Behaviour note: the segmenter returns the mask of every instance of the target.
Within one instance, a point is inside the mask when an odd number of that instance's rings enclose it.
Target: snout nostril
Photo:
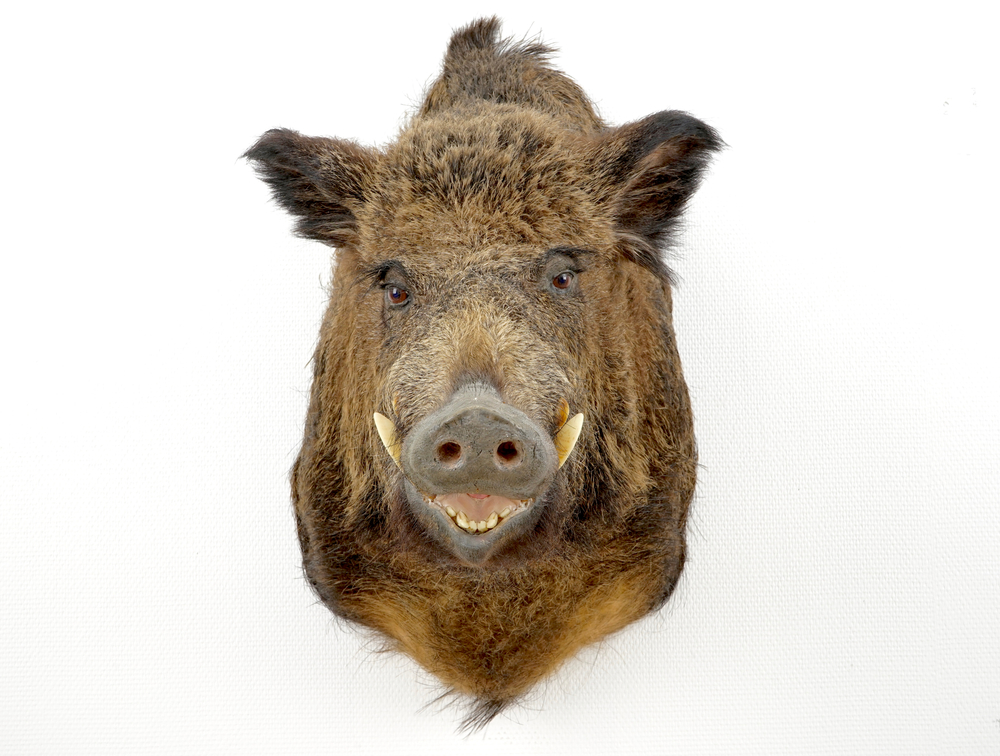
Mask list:
[[[462,452],[462,447],[458,443],[449,441],[441,444],[437,447],[436,454],[438,461],[445,465],[453,466],[458,463],[461,458]]]
[[[519,463],[521,457],[519,445],[516,441],[504,441],[497,446],[496,451],[496,456],[500,463],[506,466],[510,466]]]

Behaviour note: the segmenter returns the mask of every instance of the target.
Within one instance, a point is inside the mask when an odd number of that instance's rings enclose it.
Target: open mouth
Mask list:
[[[455,526],[472,535],[489,532],[527,509],[534,503],[534,499],[513,500],[502,496],[479,494],[452,493],[436,495],[422,494],[424,503],[431,507],[436,507],[445,513]]]
[[[447,405],[421,420],[408,432],[405,445],[392,419],[376,411],[373,418],[378,434],[387,452],[403,473],[403,485],[409,507],[426,534],[467,564],[480,565],[529,534],[545,509],[545,496],[556,473],[574,450],[585,418],[581,412],[570,418],[567,401],[560,402],[557,431],[552,435],[517,409],[504,404],[492,392],[465,390]]]

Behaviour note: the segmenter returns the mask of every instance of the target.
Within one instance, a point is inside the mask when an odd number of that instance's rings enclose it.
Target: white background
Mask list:
[[[995,27],[982,3],[693,4],[405,3],[193,3],[20,3],[5,11],[0,49],[4,145],[0,238],[0,753],[361,753],[1000,754],[1000,359],[998,355],[998,84]],[[702,468],[691,520],[689,566],[668,608],[580,656],[518,707],[466,740],[455,734],[461,710],[427,704],[438,693],[432,678],[317,607],[301,575],[286,479],[300,438],[330,256],[326,247],[298,240],[240,154],[274,125],[384,145],[436,74],[451,29],[495,11],[510,35],[539,34],[562,49],[556,61],[592,95],[605,118],[618,124],[668,107],[690,111],[716,127],[728,143],[693,202],[677,257],[676,328],[695,409]]]

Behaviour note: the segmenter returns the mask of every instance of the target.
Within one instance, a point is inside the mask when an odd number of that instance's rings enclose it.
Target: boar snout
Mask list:
[[[544,508],[544,498],[558,470],[574,447],[584,417],[580,415],[564,423],[553,439],[546,430],[518,408],[503,402],[495,388],[481,384],[471,384],[456,391],[446,404],[420,421],[401,442],[391,421],[377,412],[374,420],[387,450],[403,471],[407,501],[418,522],[436,542],[468,565],[481,565],[531,531]],[[559,420],[565,420],[566,401],[561,402]]]
[[[457,391],[446,404],[417,424],[404,441],[401,462],[404,474],[417,489],[426,494],[484,494],[504,497],[515,501],[538,498],[548,486],[558,466],[558,458],[553,442],[542,428],[523,412],[501,401],[495,390],[477,385]]]

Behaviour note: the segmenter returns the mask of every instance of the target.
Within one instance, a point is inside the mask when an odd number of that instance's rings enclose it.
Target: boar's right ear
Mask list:
[[[689,114],[679,111],[664,111],[608,131],[599,136],[593,163],[599,182],[601,199],[610,203],[616,225],[629,241],[624,246],[626,256],[660,276],[669,279],[669,272],[661,259],[660,248],[668,242],[670,234],[679,221],[686,202],[696,189],[712,153],[722,148],[724,144],[714,129]]]
[[[376,163],[375,153],[349,141],[317,137],[308,137],[287,129],[274,129],[264,134],[257,143],[244,154],[253,164],[259,176],[271,187],[274,199],[297,219],[296,232],[301,236],[321,241],[334,246],[340,246],[356,240],[356,211],[364,203],[366,188],[371,185]]]

